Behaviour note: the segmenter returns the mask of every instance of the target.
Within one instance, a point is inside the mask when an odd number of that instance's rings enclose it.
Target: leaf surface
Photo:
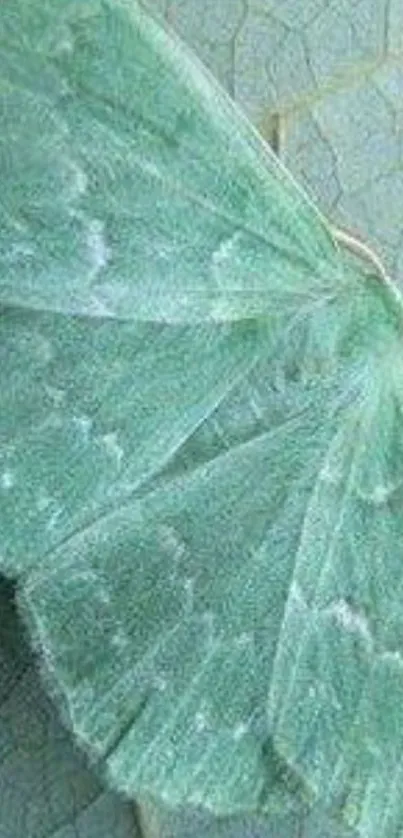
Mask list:
[[[369,0],[329,2],[324,0],[221,0],[219,6],[209,0],[143,0],[161,12],[211,69],[263,134],[276,148],[282,159],[336,225],[346,228],[372,246],[401,287],[402,275],[402,128],[401,103],[403,90],[402,5],[399,0]]]

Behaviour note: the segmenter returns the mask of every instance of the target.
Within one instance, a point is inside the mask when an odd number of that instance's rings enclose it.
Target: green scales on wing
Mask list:
[[[369,274],[338,245],[331,229],[213,79],[179,41],[154,22],[134,0],[4,0],[0,19],[1,197],[0,213],[1,507],[1,569],[19,584],[19,606],[42,660],[43,677],[80,745],[99,761],[111,786],[139,799],[150,795],[171,805],[202,804],[218,814],[317,806],[342,817],[363,838],[398,837],[403,831],[403,432],[402,428],[403,368],[402,303],[391,283]]]

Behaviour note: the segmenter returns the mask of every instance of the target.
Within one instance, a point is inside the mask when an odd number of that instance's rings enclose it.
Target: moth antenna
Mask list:
[[[331,234],[336,242],[347,247],[354,253],[373,265],[380,277],[385,283],[390,281],[387,273],[380,259],[374,251],[366,244],[353,236],[346,231],[336,227],[331,227]]]

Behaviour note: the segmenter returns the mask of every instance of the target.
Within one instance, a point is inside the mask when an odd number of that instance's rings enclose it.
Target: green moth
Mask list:
[[[20,610],[42,662],[43,678],[80,746],[86,748],[112,787],[140,800],[148,795],[173,807],[200,804],[220,815],[263,810],[268,818],[313,807],[342,819],[364,838],[400,835],[403,828],[403,580],[402,302],[390,280],[365,271],[226,95],[178,39],[155,22],[135,0],[43,1],[6,0],[1,17],[1,204],[0,211],[1,379],[1,570],[18,584]]]

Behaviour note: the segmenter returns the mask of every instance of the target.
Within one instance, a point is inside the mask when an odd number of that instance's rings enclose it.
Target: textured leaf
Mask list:
[[[112,787],[141,799],[150,796],[171,806],[201,805],[220,815],[263,810],[271,823],[299,817],[311,808],[340,817],[363,838],[398,836],[403,824],[400,796],[403,675],[401,659],[402,405],[402,303],[393,286],[368,273],[336,246],[325,222],[207,73],[132,0],[46,3],[7,0],[2,20],[2,137],[1,296],[2,570],[19,583],[19,604],[33,642],[41,654],[44,680],[79,743],[96,759]]]
[[[147,0],[148,4],[162,12],[203,59],[269,140],[274,136],[276,148],[292,172],[316,199],[334,222],[370,241],[401,286],[403,273],[403,255],[401,231],[402,206],[402,119],[401,104],[403,91],[402,58],[403,4],[398,0],[248,0],[220,0],[219,4],[206,0]]]

